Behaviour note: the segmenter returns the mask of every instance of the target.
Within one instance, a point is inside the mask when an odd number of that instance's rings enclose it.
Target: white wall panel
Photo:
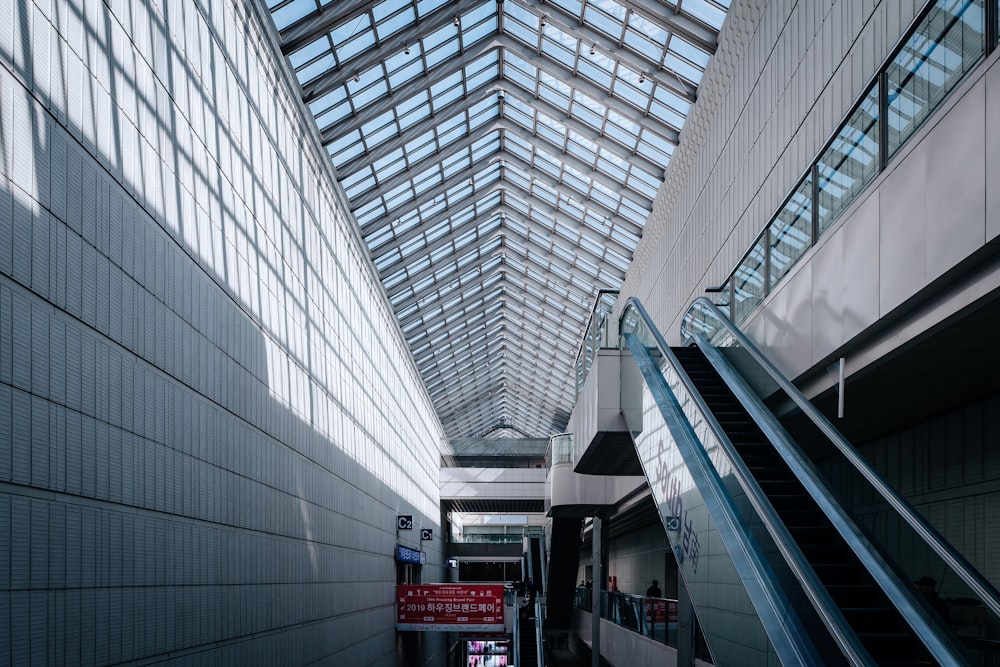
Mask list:
[[[896,163],[880,187],[880,306],[884,314],[899,306],[913,292],[915,286],[924,284],[927,264],[927,211],[925,195],[927,186],[928,145],[919,143],[903,160]]]
[[[985,176],[987,185],[986,192],[986,238],[988,242],[995,242],[1000,236],[1000,189],[991,185],[1000,182],[1000,127],[994,122],[987,122],[985,130],[986,136],[986,153]],[[994,67],[987,74],[985,80],[986,109],[985,116],[988,120],[1000,117],[1000,68]]]
[[[985,212],[986,191],[985,168],[985,146],[987,118],[985,113],[985,85],[977,85],[963,95],[940,121],[925,140],[928,150],[926,205],[927,278],[932,279],[940,276],[985,244]]]

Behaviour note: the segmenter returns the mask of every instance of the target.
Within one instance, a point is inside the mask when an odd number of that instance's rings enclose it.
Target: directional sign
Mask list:
[[[411,530],[413,527],[413,519],[412,515],[397,515],[397,530]]]
[[[426,541],[433,540],[433,529],[421,529],[421,540]]]

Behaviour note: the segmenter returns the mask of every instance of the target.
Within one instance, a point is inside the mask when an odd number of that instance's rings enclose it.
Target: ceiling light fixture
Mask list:
[[[357,70],[355,70],[353,80],[354,78],[354,82],[359,82],[360,78],[359,74]]]
[[[455,15],[454,20],[454,22],[453,20],[455,26],[460,26],[460,19],[458,15]]]
[[[645,72],[641,72],[639,78],[639,83],[641,84],[645,82]]]
[[[409,55],[410,53],[410,49],[409,45],[404,45],[404,53],[405,55]]]
[[[540,25],[545,28],[547,21],[548,16],[547,14],[543,14],[540,21]]]
[[[595,43],[591,45],[590,51],[590,55],[592,55],[592,56],[596,54],[596,43]]]

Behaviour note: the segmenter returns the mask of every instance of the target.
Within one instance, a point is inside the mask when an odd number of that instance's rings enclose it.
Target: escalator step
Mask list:
[[[805,496],[801,485],[796,479],[757,479],[758,483],[769,497],[772,493],[776,495],[789,495],[796,494],[800,496]]]
[[[820,510],[801,504],[797,507],[792,507],[779,512],[779,513],[787,527],[817,528],[824,524],[825,517]],[[809,543],[827,543],[831,541],[836,541],[838,537],[832,537],[832,540],[823,540],[819,539],[813,540]],[[824,533],[823,537],[828,536]]]
[[[827,589],[831,596],[842,609],[846,607],[857,608],[868,606],[874,601],[881,605],[882,601],[881,591],[875,585],[866,583],[840,583],[828,585]]]
[[[861,630],[857,632],[858,637],[874,657],[885,655],[900,658],[904,656],[911,656],[917,653],[912,635],[904,632],[870,632]]]
[[[843,607],[841,610],[844,616],[853,627],[860,628],[883,627],[891,626],[896,621],[895,610],[886,606],[879,606],[877,607]]]
[[[854,564],[846,563],[827,562],[825,563],[813,563],[812,565],[814,570],[821,580],[827,585],[831,585],[849,583],[857,581],[858,577],[863,575]]]

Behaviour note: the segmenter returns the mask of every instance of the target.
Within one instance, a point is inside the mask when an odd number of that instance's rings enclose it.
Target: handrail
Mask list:
[[[516,667],[521,664],[520,657],[520,605],[518,596],[515,590],[514,597],[512,633],[513,637],[511,654],[513,666]]]
[[[763,491],[710,409],[679,363],[672,359],[676,370],[723,449],[739,484],[760,520],[772,538],[776,547],[836,644],[850,664],[861,666],[872,663],[872,658],[848,623]],[[653,332],[660,347],[669,349],[664,339],[649,317],[641,303],[636,297],[631,297],[626,301],[623,312],[633,305],[646,321],[647,327]],[[744,405],[753,420],[758,423],[768,414],[762,405]]]
[[[743,520],[708,457],[691,425],[646,348],[634,333],[627,333],[623,320],[633,308],[653,338],[659,352],[671,364],[689,395],[693,397],[702,413],[715,427],[713,434],[721,441],[726,439],[696,389],[638,299],[630,297],[623,308],[619,332],[647,380],[647,385],[657,400],[688,469],[701,493],[706,505],[711,507],[711,514],[736,570],[775,650],[785,664],[820,664],[816,649],[783,591],[776,583],[771,569],[755,540],[743,528]],[[650,377],[659,378],[662,387],[648,383]]]
[[[535,609],[534,613],[535,619],[535,640],[537,660],[537,665],[544,667],[545,663],[544,656],[543,629],[542,628],[542,609],[541,602],[538,595],[534,595],[534,601]]]
[[[759,350],[720,310],[715,304],[705,297],[699,297],[690,305],[689,313],[697,307],[703,308],[719,321],[727,331],[751,356],[792,400],[796,405],[830,441],[846,459],[893,508],[896,512],[953,571],[958,574],[978,599],[996,615],[1000,617],[1000,593],[959,553],[900,496],[895,492],[826,418]],[[682,336],[696,337],[682,329]]]

